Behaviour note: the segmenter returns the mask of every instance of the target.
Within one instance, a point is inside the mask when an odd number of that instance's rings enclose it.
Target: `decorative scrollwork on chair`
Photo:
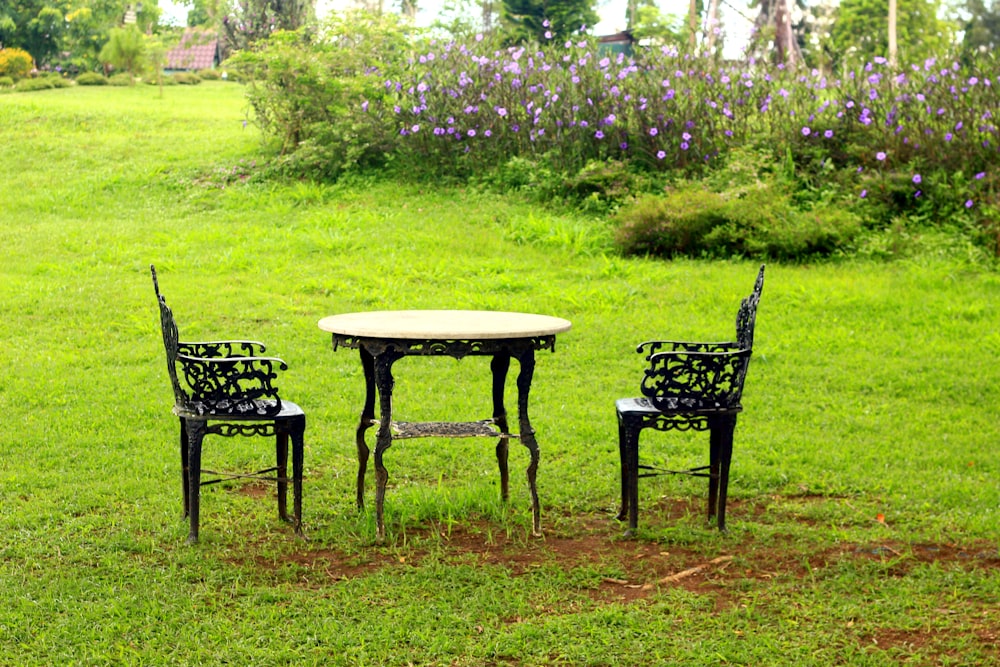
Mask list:
[[[763,286],[764,268],[762,264],[751,294],[742,301],[736,320],[736,342],[649,341],[639,345],[636,352],[646,355],[647,366],[640,384],[641,398],[627,398],[616,401],[621,469],[621,508],[617,519],[628,520],[627,536],[633,534],[637,527],[638,507],[638,478],[664,474],[683,474],[709,478],[708,517],[717,519],[719,530],[725,530],[725,512],[734,432],[738,413],[742,411],[742,393],[752,351],[756,312]],[[647,428],[659,431],[710,431],[709,465],[683,470],[663,470],[639,464],[639,434]]]
[[[305,414],[299,406],[281,399],[275,382],[279,370],[287,370],[287,364],[281,359],[262,356],[266,349],[262,343],[246,340],[191,342],[180,341],[179,332],[171,310],[160,292],[155,267],[150,268],[158,304],[169,377],[174,394],[173,413],[179,418],[184,502],[184,514],[190,521],[189,543],[197,542],[199,533],[200,487],[220,480],[201,480],[203,470],[201,466],[203,439],[208,433],[224,437],[245,436],[275,437],[276,466],[248,474],[217,473],[224,478],[252,478],[276,482],[278,490],[278,508],[280,519],[292,522],[297,533],[301,533],[301,515]],[[289,518],[287,510],[287,489],[289,480],[293,483],[294,499],[293,518]],[[287,474],[289,440],[292,446],[292,477]]]

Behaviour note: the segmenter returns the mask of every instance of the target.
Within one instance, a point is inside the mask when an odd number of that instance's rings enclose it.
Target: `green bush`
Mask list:
[[[133,80],[131,75],[126,72],[120,72],[112,75],[108,80],[108,84],[112,86],[129,86],[133,85]]]
[[[16,90],[20,92],[26,92],[51,89],[68,87],[72,85],[69,81],[65,80],[58,76],[44,76],[36,78],[24,79],[16,83]]]
[[[152,86],[157,86],[161,85],[166,86],[173,86],[178,85],[178,81],[171,75],[160,75],[162,76],[151,77],[145,80],[145,83]]]
[[[33,61],[31,55],[26,51],[16,48],[4,48],[0,50],[0,76],[7,76],[16,81],[17,80],[28,76],[32,69]]]
[[[177,83],[183,85],[196,85],[202,82],[201,78],[196,74],[189,72],[176,72],[170,77]]]
[[[808,211],[798,209],[792,205],[789,197],[772,186],[750,190],[741,197],[733,198],[695,187],[678,190],[665,197],[646,195],[619,212],[616,242],[623,253],[671,257],[679,255],[721,257],[739,256],[796,260],[814,256],[825,256],[850,249],[863,230],[859,218],[842,207],[819,205]]]
[[[220,80],[221,74],[218,70],[214,69],[202,69],[197,72],[198,77],[203,80],[207,81],[212,80],[210,81]]]
[[[0,76],[0,87],[10,87],[14,85],[14,80],[9,76]]]
[[[616,217],[618,222],[615,241],[624,254],[652,255],[670,257],[677,255],[689,255],[696,256],[705,253],[704,238],[715,228],[725,223],[726,202],[722,195],[702,189],[692,188],[677,191],[666,197],[647,195],[640,197],[633,203],[622,208]]]
[[[108,85],[108,80],[103,74],[96,72],[85,72],[76,77],[76,83],[79,85]]]

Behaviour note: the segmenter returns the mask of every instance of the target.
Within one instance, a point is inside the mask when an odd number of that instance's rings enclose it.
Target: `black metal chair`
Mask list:
[[[621,467],[621,508],[617,518],[628,521],[627,537],[637,529],[638,509],[638,478],[665,474],[682,474],[709,478],[708,519],[717,515],[718,528],[725,531],[725,512],[734,432],[738,414],[742,411],[741,396],[752,350],[756,313],[764,281],[764,268],[762,264],[752,293],[742,301],[736,318],[736,342],[705,343],[678,341],[651,341],[640,344],[636,352],[646,354],[647,365],[641,385],[642,398],[627,398],[616,401]],[[709,465],[685,470],[663,470],[639,463],[639,437],[642,430],[649,428],[663,432],[710,431]]]
[[[200,487],[230,479],[254,479],[276,482],[279,518],[293,523],[296,533],[301,535],[301,518],[305,415],[298,405],[280,399],[273,381],[277,376],[276,370],[287,370],[287,365],[279,358],[258,356],[266,352],[263,343],[242,340],[228,341],[182,342],[171,310],[160,292],[155,267],[151,266],[152,279],[159,306],[161,325],[169,375],[175,398],[173,413],[179,418],[184,502],[184,516],[190,519],[189,543],[197,543],[199,531]],[[208,433],[225,437],[244,436],[276,437],[276,467],[246,474],[223,473],[201,469],[203,439]],[[293,520],[287,514],[287,464],[289,438],[292,445],[292,481],[294,489]],[[215,477],[202,482],[202,472]]]

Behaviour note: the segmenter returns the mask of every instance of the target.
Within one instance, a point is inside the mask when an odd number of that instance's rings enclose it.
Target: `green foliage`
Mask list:
[[[175,83],[185,85],[196,85],[201,83],[202,81],[201,77],[194,73],[188,72],[176,72],[170,76]]]
[[[108,79],[103,74],[95,72],[85,72],[76,77],[76,83],[79,85],[108,85]]]
[[[135,82],[133,77],[131,74],[124,72],[113,74],[108,78],[108,84],[112,86],[132,86]]]
[[[69,87],[73,83],[58,76],[42,76],[40,77],[23,79],[17,83],[15,87],[18,92],[26,92]]]
[[[306,26],[315,19],[314,4],[311,0],[234,0],[228,5],[229,13],[221,23],[222,37],[229,52],[243,51],[247,50],[277,31],[294,31]]]
[[[308,172],[315,176],[334,177],[353,166],[382,164],[395,137],[391,129],[374,113],[366,113],[367,101],[376,103],[387,94],[383,80],[368,73],[392,77],[408,54],[404,29],[393,15],[378,16],[360,13],[335,16],[316,36],[303,32],[277,32],[268,39],[264,48],[239,53],[225,64],[249,82],[248,95],[255,119],[264,131],[275,136],[286,156],[281,168]]]
[[[836,206],[817,206],[811,210],[803,211],[793,206],[788,197],[773,187],[754,188],[734,199],[696,187],[688,187],[671,192],[665,197],[643,196],[618,214],[619,227],[615,239],[623,253],[633,255],[734,257],[732,256],[794,260],[829,255],[850,250],[862,231],[859,219],[852,213]]]
[[[201,80],[210,81],[216,81],[221,79],[221,74],[220,70],[207,68],[198,71],[197,75]]]
[[[15,83],[12,77],[6,76],[0,76],[0,87],[12,87]]]
[[[831,29],[832,51],[840,64],[846,60],[862,63],[879,56],[885,56],[888,51],[888,0],[843,0]],[[901,62],[919,60],[946,53],[951,42],[949,25],[938,17],[939,2],[935,0],[897,0],[897,40]]]
[[[133,25],[126,28],[118,28],[111,30],[108,41],[101,50],[99,57],[101,61],[127,73],[133,78],[140,75],[148,65],[147,54],[147,45],[143,34]]]
[[[593,26],[600,20],[595,10],[593,0],[502,0],[501,19],[505,35],[505,41],[518,44],[533,42],[544,43],[549,40],[560,41],[583,32],[584,27]]]
[[[14,48],[4,48],[0,50],[0,76],[4,76],[9,77],[16,81],[29,75],[32,69],[32,59],[30,54],[22,49]]]

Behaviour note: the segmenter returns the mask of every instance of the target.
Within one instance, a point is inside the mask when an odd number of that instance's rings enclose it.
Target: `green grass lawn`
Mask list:
[[[704,519],[705,482],[671,477],[641,481],[639,537],[621,540],[614,399],[637,394],[642,365],[634,345],[649,338],[731,339],[736,309],[756,276],[756,263],[623,259],[610,252],[610,223],[560,214],[489,194],[361,179],[342,185],[241,181],[246,165],[263,158],[262,139],[246,118],[239,85],[208,82],[196,87],[77,88],[0,96],[0,413],[4,440],[0,460],[0,664],[701,665],[781,665],[1000,664],[1000,510],[1000,405],[1000,274],[949,258],[768,266],[742,415],[737,428],[727,534],[718,534]],[[466,308],[516,310],[565,316],[574,328],[538,359],[530,409],[543,455],[539,476],[545,538],[532,539],[523,447],[513,446],[511,503],[501,505],[492,443],[479,440],[400,440],[388,451],[387,542],[374,543],[374,515],[354,510],[354,431],[364,391],[356,352],[333,349],[315,323],[326,314],[382,308]],[[204,488],[200,545],[186,547],[176,432],[149,269],[154,262],[185,339],[254,337],[291,365],[279,385],[307,414],[304,542],[278,521],[272,491],[241,482]],[[396,365],[395,414],[407,419],[484,418],[490,411],[487,360],[407,359]],[[643,458],[678,467],[707,459],[707,436],[643,434]],[[264,441],[208,438],[205,466],[227,469],[267,465],[272,447]]]

